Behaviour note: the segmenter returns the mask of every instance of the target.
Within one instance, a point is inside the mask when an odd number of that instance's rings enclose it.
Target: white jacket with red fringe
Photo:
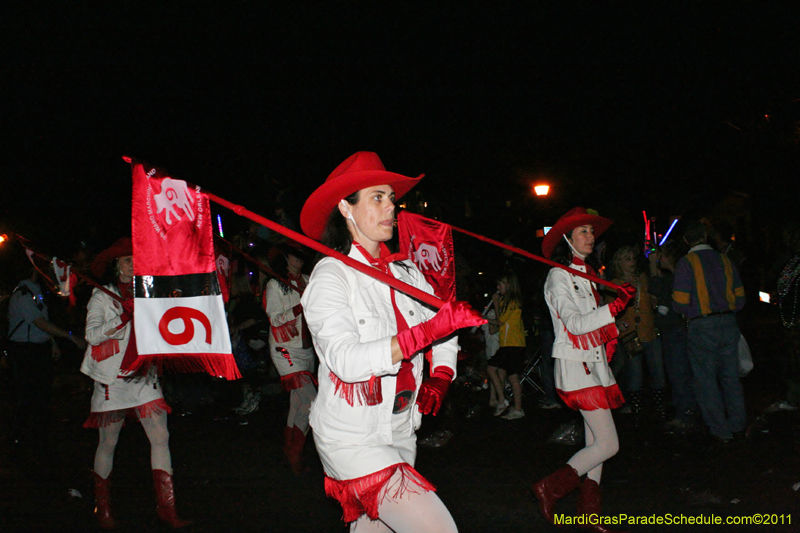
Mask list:
[[[598,306],[592,288],[594,284],[587,279],[572,274],[562,268],[552,268],[548,274],[544,290],[546,302],[550,311],[554,327],[555,338],[552,357],[583,362],[598,362],[606,359],[604,344],[619,335],[608,305]],[[586,272],[586,266],[571,264],[570,268]]]
[[[319,360],[319,393],[311,408],[310,422],[315,432],[340,442],[363,446],[392,444],[392,415],[399,363],[392,364],[391,339],[398,332],[389,286],[351,268],[338,260],[328,257],[317,263],[301,300],[303,310]],[[434,316],[434,311],[399,291],[395,291],[396,305],[410,328]],[[433,344],[432,368],[444,366],[456,371],[458,344],[455,335]],[[421,351],[412,361],[416,387],[406,425],[401,430],[409,436],[420,427],[422,416],[414,403],[422,381],[424,356]],[[398,263],[390,264],[391,272],[397,279],[432,294],[432,289],[420,271],[409,261],[402,261],[409,269],[402,268]],[[381,402],[369,406],[360,395],[370,390],[377,380],[382,388]],[[367,265],[361,253],[353,246],[348,256]],[[342,393],[347,387],[351,396]]]
[[[109,386],[117,379],[129,340],[132,321],[117,329],[122,323],[122,305],[110,296],[99,289],[95,288],[87,306],[87,316],[85,334],[85,338],[88,344],[80,370],[94,380]],[[113,283],[105,287],[118,295],[118,290]],[[111,329],[115,329],[114,333],[108,337],[105,333]]]

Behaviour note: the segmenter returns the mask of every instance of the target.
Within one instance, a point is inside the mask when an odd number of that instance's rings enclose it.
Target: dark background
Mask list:
[[[130,230],[130,169],[120,156],[130,154],[269,217],[276,194],[283,191],[295,219],[305,198],[339,162],[358,149],[378,152],[388,169],[410,175],[426,174],[415,199],[428,202],[427,214],[495,238],[510,237],[536,253],[540,248],[532,233],[576,204],[595,208],[616,221],[616,236],[640,237],[644,209],[663,233],[672,217],[727,212],[745,240],[765,240],[760,233],[794,216],[800,116],[798,10],[795,2],[473,2],[416,4],[396,2],[176,2],[18,2],[2,7],[2,147],[0,151],[0,232],[18,231],[54,254],[86,242],[99,249]],[[548,179],[554,190],[544,202],[532,198],[529,185],[536,179]],[[234,215],[221,208],[226,224],[241,224]]]

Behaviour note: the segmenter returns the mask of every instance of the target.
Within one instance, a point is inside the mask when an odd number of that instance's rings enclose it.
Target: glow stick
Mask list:
[[[667,239],[678,221],[678,218],[675,218],[659,244],[659,246],[662,246]]]

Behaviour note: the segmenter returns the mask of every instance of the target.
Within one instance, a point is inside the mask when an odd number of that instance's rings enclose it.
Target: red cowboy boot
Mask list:
[[[538,501],[541,513],[549,523],[553,523],[555,506],[556,501],[564,497],[580,486],[580,479],[575,469],[571,465],[567,464],[547,477],[535,483],[532,487],[530,493]]]
[[[94,511],[98,524],[101,529],[112,529],[116,528],[116,524],[111,513],[110,504],[110,475],[106,478],[101,478],[96,472],[91,471],[94,482],[94,490],[96,505]]]
[[[576,524],[576,527],[582,529],[598,533],[625,533],[623,531],[611,529],[604,525],[599,523],[591,524],[592,521],[597,522],[599,521],[601,510],[601,492],[598,483],[592,480],[587,477],[581,485],[577,505],[577,516],[583,516],[587,519],[584,524]]]
[[[157,514],[158,518],[169,525],[173,528],[179,528],[187,526],[193,523],[192,521],[182,520],[177,516],[172,475],[163,470],[155,469],[152,470],[154,486],[157,499]]]
[[[284,451],[292,472],[297,475],[305,473],[305,469],[303,463],[303,450],[306,437],[304,433],[298,427],[294,426],[291,428],[287,428],[288,432],[288,444],[285,444]]]

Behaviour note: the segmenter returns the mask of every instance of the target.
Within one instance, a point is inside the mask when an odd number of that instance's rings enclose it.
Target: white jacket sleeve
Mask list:
[[[126,328],[130,327],[130,323],[120,328],[122,320],[112,298],[99,289],[95,288],[87,305],[87,315],[85,333],[85,339],[91,345],[97,346],[110,339],[122,340],[125,335]],[[115,331],[111,336],[107,336],[105,333],[113,328]]]
[[[556,312],[559,319],[570,333],[574,335],[582,335],[599,329],[615,322],[608,305],[598,306],[594,303],[586,303],[587,310],[582,310],[575,299],[582,298],[594,298],[593,294],[580,290],[576,291],[575,286],[572,282],[570,274],[558,268],[555,268],[549,273],[545,287],[545,294],[547,302]]]
[[[267,287],[267,301],[266,312],[269,317],[270,324],[274,326],[281,326],[297,318],[293,310],[293,304],[286,310],[286,304],[290,303],[290,299],[285,297],[277,281],[273,279],[268,282]]]
[[[324,359],[328,368],[342,381],[350,383],[367,381],[373,376],[397,374],[401,363],[393,364],[391,356],[391,335],[381,317],[370,316],[367,312],[357,318],[350,297],[351,293],[362,289],[342,269],[349,268],[340,263],[330,261],[318,264],[301,300],[309,329],[314,338],[319,356]]]

